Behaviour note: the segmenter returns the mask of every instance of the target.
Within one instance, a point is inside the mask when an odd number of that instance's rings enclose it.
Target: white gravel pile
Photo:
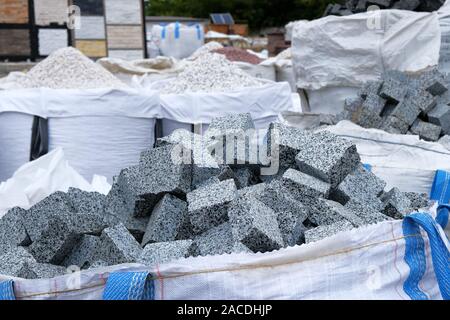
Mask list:
[[[85,56],[75,48],[67,47],[56,51],[44,60],[39,63],[26,74],[31,81],[21,82],[17,83],[23,88],[42,87],[57,89],[82,89],[105,88],[122,88],[127,86],[111,73]]]
[[[202,54],[185,68],[176,78],[166,83],[160,89],[161,93],[166,94],[179,94],[187,92],[202,92],[206,93],[231,91],[245,87],[251,87],[260,86],[264,83],[256,78],[252,77],[243,71],[238,67],[229,62],[224,55],[206,52]]]
[[[218,42],[214,41],[212,41],[205,44],[196,50],[189,58],[190,59],[194,59],[203,54],[207,52],[210,52],[218,49],[222,49],[224,46]]]

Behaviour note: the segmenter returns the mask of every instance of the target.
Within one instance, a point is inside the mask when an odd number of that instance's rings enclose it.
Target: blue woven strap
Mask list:
[[[426,269],[425,243],[420,232],[421,228],[426,231],[430,244],[433,265],[441,295],[446,300],[450,299],[450,254],[447,245],[440,232],[436,221],[429,214],[423,213],[414,213],[404,218],[403,223],[403,232],[405,236],[406,246],[404,259],[410,269],[410,273],[403,286],[404,290],[412,300],[424,300],[428,298],[426,294],[420,289],[419,284],[425,273]],[[440,210],[447,210],[444,207]]]
[[[154,281],[150,279],[152,275],[148,272],[118,272],[110,274],[103,295],[103,300],[154,300]]]
[[[175,28],[174,33],[175,39],[179,39],[180,37],[180,25],[178,21],[175,24]]]
[[[197,25],[195,26],[197,30],[197,36],[198,40],[201,40],[202,39],[202,35],[201,28],[199,24],[195,24]]]
[[[436,173],[432,187],[430,199],[433,200],[437,201],[441,204],[449,204],[450,202],[450,172],[445,171],[441,170],[437,170]]]
[[[161,26],[163,27],[161,30],[161,39],[165,39],[166,37],[166,27],[165,25]]]
[[[363,167],[368,171],[371,172],[372,170],[372,165],[366,163],[364,165],[363,163]]]
[[[15,300],[14,287],[13,288],[14,282],[11,280],[6,280],[8,281],[4,281],[0,282],[0,300]]]

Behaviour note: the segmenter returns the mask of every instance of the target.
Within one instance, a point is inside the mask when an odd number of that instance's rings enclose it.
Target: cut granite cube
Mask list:
[[[409,199],[411,203],[410,206],[410,210],[412,211],[416,211],[420,209],[427,209],[431,207],[432,203],[432,201],[430,201],[429,196],[425,193],[422,194],[414,192],[404,192],[403,194]]]
[[[30,269],[32,273],[36,274],[36,278],[41,279],[51,279],[57,277],[66,275],[68,273],[66,268],[64,267],[43,263],[35,263],[30,265]]]
[[[240,242],[236,242],[233,247],[233,253],[253,253],[250,249]]]
[[[165,242],[177,240],[183,237],[182,231],[185,224],[189,223],[189,219],[186,202],[179,199],[172,195],[166,194],[159,202],[154,209],[149,220],[147,228],[142,241],[142,246],[152,242]]]
[[[352,121],[364,128],[380,128],[382,124],[382,119],[379,114],[378,111],[373,111],[370,107],[364,106],[361,108],[356,112],[352,115]]]
[[[105,200],[106,196],[103,195],[97,192],[91,192],[83,191],[79,189],[75,188],[69,188],[67,194],[68,200],[76,212],[83,213],[99,213],[103,212],[103,207]]]
[[[414,11],[420,6],[421,2],[421,0],[400,0],[395,3],[394,4],[392,8],[393,9],[403,10]]]
[[[408,131],[410,126],[405,122],[394,116],[389,116],[384,119],[384,122],[380,129],[393,134],[406,134]]]
[[[27,233],[23,223],[23,215],[25,214],[25,210],[18,207],[16,207],[9,210],[0,220],[0,255],[5,252],[8,248],[12,247],[21,246],[27,246],[31,244],[31,241]]]
[[[299,245],[304,243],[304,232],[307,230],[303,223],[306,220],[304,215],[302,213],[298,214],[290,210],[288,211],[277,212],[277,218],[278,224],[285,246],[292,246]],[[304,212],[309,212],[308,208],[304,208]]]
[[[367,205],[354,200],[349,200],[344,207],[348,210],[352,212],[360,218],[361,218],[365,226],[366,225],[375,224],[381,222],[391,220],[393,219]]]
[[[385,207],[383,211],[384,214],[395,219],[402,219],[410,213],[411,201],[410,199],[397,188],[393,188],[388,192],[382,195],[381,199],[384,203]]]
[[[54,215],[58,215],[62,213],[66,213],[75,212],[75,210],[69,201],[67,194],[62,192],[55,192],[33,206],[29,209],[25,211],[21,211],[23,219],[22,220],[26,230],[31,240],[34,241],[38,239],[43,229],[45,229],[49,217]]]
[[[436,68],[433,68],[421,74],[420,79],[420,81],[422,85],[422,87],[434,96],[438,96],[443,94],[448,90],[446,85],[446,81],[444,75],[439,72]]]
[[[234,201],[229,208],[229,217],[234,239],[239,241],[254,252],[265,252],[280,249],[284,246],[282,235],[279,229],[275,212],[259,201],[254,198],[248,197],[244,197]]]
[[[362,220],[352,212],[348,210],[339,203],[334,201],[318,198],[306,198],[305,196],[304,203],[308,208],[310,213],[308,219],[312,224],[317,226],[334,224],[334,223],[345,220],[351,222],[354,226],[359,226],[364,224]]]
[[[365,83],[359,91],[358,94],[361,98],[365,99],[370,95],[378,95],[382,86],[383,82],[381,81],[369,81]]]
[[[196,237],[195,236],[194,242],[198,251],[198,255],[203,256],[210,255],[214,255],[229,254],[233,252],[236,242],[233,237],[232,230],[230,223],[228,222],[215,227]]]
[[[82,269],[86,269],[90,267],[98,258],[96,253],[101,247],[101,241],[99,237],[90,235],[84,235],[78,242],[64,260],[61,264],[66,267],[72,266],[76,266]]]
[[[193,191],[187,194],[188,212],[193,230],[197,235],[204,232],[229,220],[227,213],[228,205],[237,195],[237,191],[234,180],[230,179],[216,184],[206,186]]]
[[[295,158],[298,153],[303,147],[306,142],[311,138],[312,134],[309,132],[296,128],[287,126],[280,123],[271,123],[268,134],[268,151],[271,157],[278,158],[280,166],[280,173],[282,173],[288,168],[296,168],[296,163]]]
[[[38,262],[56,264],[60,264],[71,251],[78,242],[81,237],[81,235],[72,224],[73,221],[64,215],[56,215],[46,217],[47,221],[45,228],[41,228],[39,237],[35,239],[29,248],[30,252]]]
[[[113,227],[108,228],[103,231],[101,237],[101,245],[97,253],[98,258],[107,262],[111,265],[114,265],[124,263],[132,263],[138,260],[142,252],[142,250],[139,244],[135,239],[128,231],[122,223]]]
[[[332,198],[344,205],[351,199],[354,199],[371,207],[377,210],[382,210],[382,203],[378,198],[386,186],[386,182],[382,180],[366,169],[361,165],[359,165],[356,170],[349,174],[338,186],[333,192]]]
[[[437,125],[441,127],[444,134],[450,134],[450,106],[445,104],[438,104],[437,106],[428,113],[428,119],[430,123]]]
[[[332,236],[344,231],[348,231],[353,229],[352,224],[347,221],[340,221],[333,224],[329,225],[320,226],[312,229],[307,230],[305,233],[305,244],[316,242]]]
[[[331,188],[330,184],[323,181],[314,177],[294,169],[288,169],[284,174],[281,180],[283,187],[293,194],[298,194],[311,197],[321,197],[326,198],[329,196],[330,188]]]
[[[312,135],[304,144],[296,157],[297,166],[300,171],[329,183],[334,187],[338,185],[348,174],[356,169],[360,162],[360,158],[355,145],[349,141],[327,132],[321,132]]]
[[[37,277],[36,273],[31,270],[31,267],[37,262],[34,258],[25,248],[21,247],[17,247],[8,251],[0,256],[0,274],[2,275],[21,278],[30,279],[36,279]]]
[[[143,250],[138,260],[138,262],[147,266],[154,266],[165,263],[195,255],[197,251],[194,244],[193,240],[180,240],[176,241],[157,243],[152,243],[147,245]]]
[[[213,118],[207,130],[206,135],[211,141],[220,142],[212,147],[208,144],[208,150],[212,151],[214,150],[216,160],[221,164],[232,164],[236,163],[241,164],[249,163],[250,159],[249,150],[252,137],[254,133],[255,127],[250,113],[241,113],[239,114],[229,114],[225,116]]]
[[[385,106],[387,101],[385,99],[374,93],[370,93],[366,98],[362,105],[362,109],[367,109],[371,111],[377,115],[381,115],[382,112]]]
[[[411,126],[420,114],[421,110],[417,104],[413,99],[414,97],[408,95],[405,99],[400,102],[391,114],[391,116],[395,117],[403,122],[407,127]],[[402,132],[408,130],[402,127],[404,126],[399,126]]]
[[[446,135],[444,136],[438,141],[439,143],[440,144],[450,151],[450,135]]]
[[[442,129],[440,126],[434,125],[435,124],[425,122],[419,119],[417,119],[414,123],[411,128],[411,132],[419,136],[421,139],[429,141],[435,141],[439,140],[440,134],[441,136]]]
[[[409,93],[410,95],[410,101],[414,102],[418,108],[422,111],[422,113],[426,114],[429,112],[436,106],[437,102],[437,98],[432,95],[428,92],[424,90],[420,89],[415,89]]]
[[[407,87],[406,87],[399,81],[389,78],[391,79],[386,79],[381,87],[379,95],[383,98],[391,100],[397,102],[399,102],[403,100],[407,92]]]
[[[237,196],[240,197],[247,196],[245,195],[252,196],[256,196],[261,195],[265,192],[266,188],[266,183],[261,183],[259,184],[258,184],[243,188],[239,190],[238,191]]]
[[[106,261],[102,260],[96,260],[96,261],[92,263],[90,267],[89,266],[88,270],[91,270],[99,268],[108,267],[109,265]]]

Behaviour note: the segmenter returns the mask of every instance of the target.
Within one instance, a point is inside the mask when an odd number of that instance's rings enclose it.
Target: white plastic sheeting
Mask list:
[[[91,184],[88,182],[69,165],[62,149],[57,149],[34,161],[27,163],[19,168],[10,179],[0,184],[0,219],[10,209],[14,207],[29,208],[49,195],[57,191],[61,191],[66,192],[71,186],[86,191],[96,191],[107,195],[111,186],[107,183],[105,177],[95,176]]]
[[[358,88],[365,82],[379,79],[382,73],[388,69],[413,72],[438,64],[441,39],[438,13],[421,13],[398,10],[382,10],[343,17],[330,16],[314,21],[297,23],[294,28],[292,45],[293,65],[298,88],[305,89],[310,100],[309,107],[312,112],[337,113],[343,109],[344,95],[351,88]]]
[[[142,151],[152,147],[154,142],[154,131],[155,119],[162,115],[158,94],[149,90],[145,91],[104,89],[78,90],[29,89],[23,90],[0,91],[0,114],[7,112],[13,112],[39,116],[48,119],[49,131],[49,150],[64,148],[68,162],[82,174],[87,180],[91,180],[93,175],[97,174],[107,177],[109,181],[124,168],[138,163],[139,156]],[[25,146],[30,146],[30,138]],[[26,133],[25,128],[19,129]]]

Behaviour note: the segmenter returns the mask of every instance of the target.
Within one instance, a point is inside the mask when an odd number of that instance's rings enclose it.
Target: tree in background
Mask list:
[[[243,20],[247,21],[251,29],[255,31],[267,27],[275,27],[282,26],[291,21],[303,19],[311,20],[321,17],[326,7],[330,3],[335,3],[340,1],[332,0],[225,0],[150,0],[146,9],[146,14],[150,16],[187,16],[201,18],[208,18],[210,13],[221,13],[230,12],[233,16],[235,20]]]

